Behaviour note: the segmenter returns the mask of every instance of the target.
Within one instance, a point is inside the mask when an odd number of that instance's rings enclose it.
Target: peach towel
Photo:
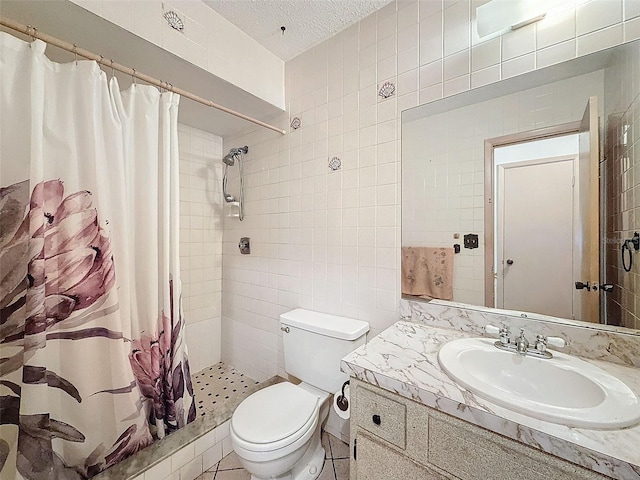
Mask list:
[[[401,272],[402,276],[402,294],[412,295],[448,300],[453,300],[453,258],[454,252],[453,248],[419,247],[402,247]]]

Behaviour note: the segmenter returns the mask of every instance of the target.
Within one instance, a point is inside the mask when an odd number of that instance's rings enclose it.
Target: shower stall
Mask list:
[[[203,299],[221,292],[210,284],[220,279],[218,267],[205,246],[214,242],[222,248],[222,234],[211,236],[209,230],[220,229],[220,204],[234,204],[240,220],[244,218],[244,159],[248,146],[233,148],[225,155],[216,147],[216,199],[212,206],[209,189],[203,188],[209,157],[201,146],[206,132],[177,125],[180,96],[211,106],[211,102],[110,60],[108,72],[100,69],[107,61],[100,56],[0,17],[0,24],[31,36],[30,42],[0,31],[2,106],[0,158],[0,224],[4,225],[0,236],[2,352],[0,409],[4,412],[0,443],[0,477],[34,479],[47,469],[54,477],[116,479],[139,477],[148,467],[192,468],[178,463],[177,451],[205,436],[212,448],[192,461],[207,470],[226,439],[220,432],[237,404],[249,393],[264,386],[221,364],[211,364],[202,352],[211,350],[210,327],[214,330],[221,314]],[[74,53],[75,60],[58,64],[46,56],[47,42]],[[114,72],[130,73],[133,82],[122,89]],[[177,146],[179,131],[194,140],[184,142],[191,156]],[[182,238],[179,217],[188,216],[182,224],[187,235]],[[180,264],[180,251],[188,260]]]

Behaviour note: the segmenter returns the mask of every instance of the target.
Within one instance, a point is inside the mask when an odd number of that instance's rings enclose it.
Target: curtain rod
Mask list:
[[[277,132],[282,134],[286,134],[285,130],[271,125],[223,106],[187,91],[155,78],[105,58],[101,56],[49,35],[40,32],[37,28],[14,21],[0,16],[0,25],[1,25],[29,36],[87,59],[95,61],[99,64],[113,69],[141,80],[156,87],[173,92],[194,101],[216,109]]]

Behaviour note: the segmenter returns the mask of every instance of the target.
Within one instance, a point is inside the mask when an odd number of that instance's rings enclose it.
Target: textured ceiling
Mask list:
[[[390,0],[204,0],[204,2],[276,55],[283,60],[287,61],[372,13],[390,2]],[[281,26],[287,27],[283,36]]]

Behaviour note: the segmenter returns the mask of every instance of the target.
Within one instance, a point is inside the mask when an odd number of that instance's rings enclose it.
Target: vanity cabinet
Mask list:
[[[383,480],[442,480],[454,478],[427,467],[392,449],[388,448],[385,444],[362,432],[358,437],[357,443],[358,459],[352,463],[357,471],[351,470],[351,479],[358,478],[362,479]]]
[[[438,480],[449,479],[472,480],[537,480],[544,478],[559,480],[585,480],[610,479],[605,476],[471,424],[423,405],[351,377],[351,384],[351,480]]]

